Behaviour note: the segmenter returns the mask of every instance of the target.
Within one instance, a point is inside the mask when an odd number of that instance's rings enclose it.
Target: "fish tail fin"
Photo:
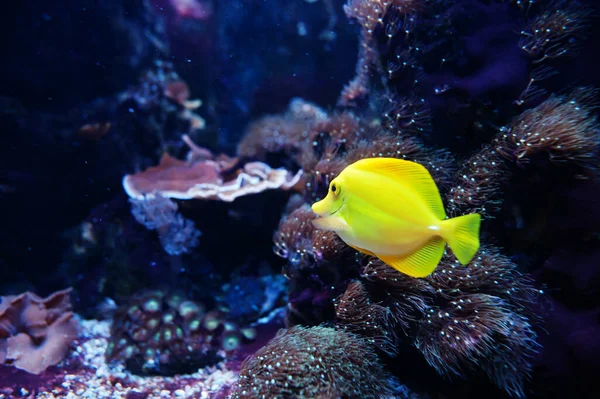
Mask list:
[[[474,213],[449,219],[442,222],[444,234],[444,238],[460,263],[464,265],[468,264],[475,255],[479,248],[480,243],[479,238],[479,234],[481,218],[480,214]]]

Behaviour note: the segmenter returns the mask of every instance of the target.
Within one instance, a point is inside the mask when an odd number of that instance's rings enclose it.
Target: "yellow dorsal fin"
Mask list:
[[[377,256],[384,262],[395,269],[403,273],[413,277],[425,277],[431,274],[435,269],[439,263],[443,255],[445,247],[445,242],[443,238],[437,236],[430,239],[423,247],[411,254],[396,257],[392,256]]]
[[[435,216],[441,220],[445,219],[446,215],[442,200],[435,182],[426,168],[420,164],[410,161],[393,158],[366,158],[356,162],[351,166],[360,170],[372,173],[378,173],[386,176],[410,188],[420,199],[424,201]]]

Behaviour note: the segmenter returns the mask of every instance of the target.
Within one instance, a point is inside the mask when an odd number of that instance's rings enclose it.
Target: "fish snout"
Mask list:
[[[324,200],[322,200],[312,204],[311,208],[314,213],[318,215],[322,215],[325,213],[326,209],[325,210],[326,207],[324,203]]]

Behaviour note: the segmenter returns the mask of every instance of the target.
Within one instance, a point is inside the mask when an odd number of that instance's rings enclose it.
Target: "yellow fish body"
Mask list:
[[[479,232],[481,216],[475,213],[448,219],[437,186],[426,168],[415,162],[392,158],[366,158],[347,166],[330,184],[328,193],[324,199],[313,204],[311,209],[320,216],[312,221],[318,229],[335,231],[341,239],[356,250],[376,257],[397,270],[413,277],[425,277],[432,273],[442,258],[447,243],[461,264],[465,265],[472,259],[479,247]]]

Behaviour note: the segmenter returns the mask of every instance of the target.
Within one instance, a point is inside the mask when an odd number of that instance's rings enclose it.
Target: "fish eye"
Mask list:
[[[331,190],[332,192],[337,194],[338,192],[339,194],[339,190],[338,187],[334,182],[331,186]]]

